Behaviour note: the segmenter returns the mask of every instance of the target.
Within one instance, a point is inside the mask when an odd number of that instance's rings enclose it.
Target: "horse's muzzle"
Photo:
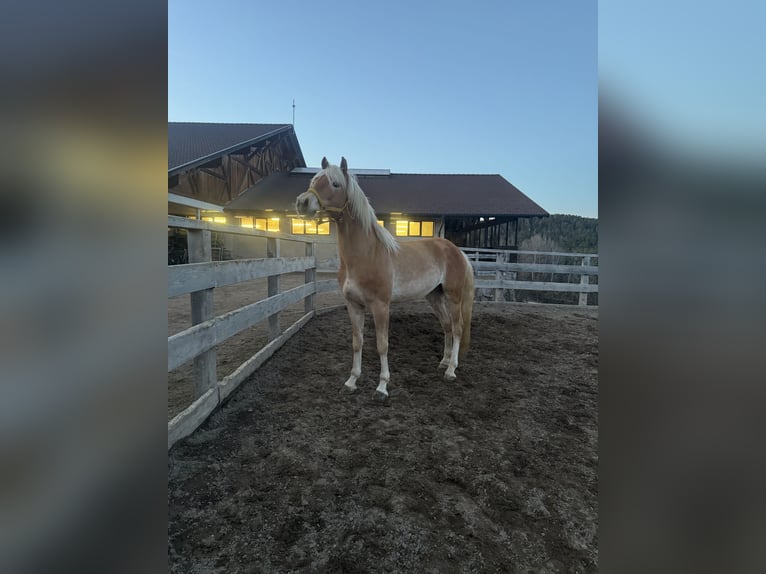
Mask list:
[[[318,206],[312,204],[317,202],[312,194],[305,192],[297,196],[295,207],[296,205],[296,210],[299,215],[304,216],[313,217],[318,210]]]

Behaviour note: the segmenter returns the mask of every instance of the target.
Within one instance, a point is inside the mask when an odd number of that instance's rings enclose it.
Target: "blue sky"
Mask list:
[[[171,0],[168,5],[168,121],[290,123],[295,99],[295,128],[307,165],[318,165],[323,155],[336,164],[343,154],[352,168],[387,168],[397,172],[436,173],[499,173],[551,213],[568,213],[597,218],[597,2],[584,0],[437,2],[297,2],[293,1],[201,2]]]

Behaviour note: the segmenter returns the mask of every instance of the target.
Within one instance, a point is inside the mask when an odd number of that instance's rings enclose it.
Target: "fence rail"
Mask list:
[[[494,301],[515,301],[517,297],[516,291],[529,291],[561,293],[579,293],[578,305],[584,306],[588,304],[588,293],[598,293],[598,264],[598,254],[485,249],[473,248],[461,248],[471,262],[476,277],[475,284],[478,296],[483,289],[493,291]]]

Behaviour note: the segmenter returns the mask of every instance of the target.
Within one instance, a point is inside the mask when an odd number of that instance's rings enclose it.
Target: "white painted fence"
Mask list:
[[[194,431],[218,405],[316,314],[314,295],[321,293],[338,291],[337,280],[317,281],[317,266],[316,247],[318,243],[332,243],[327,239],[280,234],[168,216],[168,227],[186,229],[189,263],[168,266],[168,297],[190,294],[192,326],[168,338],[168,373],[192,359],[194,366],[195,401],[168,423],[168,449],[179,440]],[[587,305],[587,294],[598,290],[598,286],[590,283],[589,277],[598,276],[598,267],[591,264],[599,256],[591,254],[549,253],[465,248],[477,276],[476,289],[494,289],[496,300],[503,302],[505,290],[573,291],[580,293],[580,305]],[[216,346],[244,330],[264,321],[268,322],[268,343],[229,374],[218,381],[216,363]],[[267,238],[267,258],[214,261],[211,241],[212,231]],[[212,314],[215,288],[267,277],[268,289],[266,298],[219,316]],[[527,281],[517,278],[519,273],[541,273],[575,275],[580,277],[580,283],[546,281]],[[301,300],[305,302],[304,315],[283,331],[280,325],[280,312]],[[304,284],[281,293],[279,275],[301,271],[306,275]],[[281,241],[305,242],[305,256],[287,258],[279,256]],[[535,259],[548,256],[574,262],[563,264],[537,263]],[[337,258],[318,262],[323,271],[337,269]],[[518,262],[521,256],[533,256],[532,262]]]
[[[476,278],[475,285],[476,289],[494,290],[494,300],[505,301],[507,291],[511,301],[515,301],[515,291],[573,292],[579,293],[579,305],[588,305],[588,293],[598,293],[598,284],[593,282],[590,278],[598,278],[598,254],[505,250],[470,248],[461,248],[473,265]],[[548,280],[534,280],[541,275],[548,275]]]
[[[168,423],[168,448],[195,430],[218,405],[311,318],[316,314],[314,296],[319,293],[337,290],[337,280],[316,281],[316,244],[328,241],[311,237],[304,239],[294,236],[210,223],[168,215],[168,227],[187,229],[189,264],[168,266],[168,298],[190,293],[192,326],[168,338],[168,372],[191,360],[194,364],[195,401]],[[268,321],[269,343],[244,362],[233,372],[217,380],[215,347],[229,338],[264,321]],[[267,238],[267,258],[212,261],[211,231]],[[258,278],[268,278],[268,297],[217,317],[213,315],[213,297],[216,288]],[[283,332],[280,325],[280,312],[301,300],[305,302],[305,314]],[[284,240],[305,242],[305,257],[280,258],[280,243]],[[305,284],[280,293],[279,275],[301,271],[305,272]]]

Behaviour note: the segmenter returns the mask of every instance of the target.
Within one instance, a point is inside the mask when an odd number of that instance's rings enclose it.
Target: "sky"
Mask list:
[[[168,1],[168,121],[255,123],[291,123],[295,100],[295,129],[307,166],[318,166],[323,156],[335,164],[345,155],[350,168],[382,168],[401,173],[473,173],[500,174],[549,212],[598,217],[597,166],[597,6],[595,0],[527,0],[455,2],[408,1],[371,2],[223,1]]]

